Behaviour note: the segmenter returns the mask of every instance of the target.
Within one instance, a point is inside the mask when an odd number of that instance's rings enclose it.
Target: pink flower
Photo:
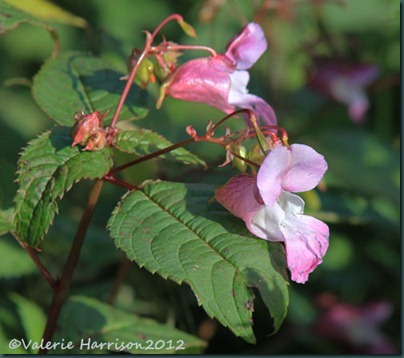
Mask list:
[[[391,316],[392,310],[391,304],[385,301],[380,301],[362,306],[356,306],[344,303],[338,303],[330,307],[318,321],[316,325],[316,332],[322,336],[344,344],[349,344],[349,348],[355,353],[370,354],[397,354],[398,352],[392,343],[384,336],[379,327]]]
[[[224,186],[216,192],[216,200],[234,215],[244,220],[249,231],[260,238],[271,241],[280,241],[285,243],[287,261],[292,280],[301,283],[306,282],[310,273],[321,263],[328,247],[329,230],[327,225],[317,219],[303,214],[304,202],[300,197],[290,192],[301,192],[313,189],[319,182],[327,169],[327,164],[322,156],[308,146],[300,144],[294,144],[287,148],[282,146],[272,149],[263,162],[256,177],[250,174],[243,174],[235,176]]]
[[[276,124],[276,119],[274,111],[271,106],[260,97],[248,93],[247,86],[249,79],[249,74],[246,70],[253,65],[267,48],[267,42],[260,26],[255,23],[249,23],[242,31],[231,39],[227,46],[225,54],[218,54],[214,56],[196,59],[187,62],[176,70],[163,86],[165,94],[178,99],[195,102],[202,102],[220,109],[226,113],[232,113],[236,107],[251,109],[255,111],[257,116],[262,118],[266,124]]]
[[[379,73],[378,66],[369,64],[359,64],[351,65],[346,63],[336,62],[329,62],[311,74],[309,80],[309,86],[318,91],[330,97],[339,102],[347,105],[349,115],[354,122],[360,122],[364,120],[369,106],[369,101],[365,89],[368,85],[376,79]]]

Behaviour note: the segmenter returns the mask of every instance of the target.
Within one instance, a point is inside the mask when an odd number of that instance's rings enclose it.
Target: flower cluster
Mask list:
[[[257,175],[249,174],[241,174],[234,177],[216,192],[216,200],[233,214],[243,220],[251,233],[260,238],[267,240],[284,242],[286,250],[287,262],[293,280],[299,283],[306,282],[310,273],[321,263],[328,247],[329,230],[327,225],[318,219],[303,214],[304,202],[300,197],[292,193],[311,190],[319,183],[327,169],[327,164],[324,157],[308,146],[300,144],[294,144],[289,147],[278,146],[271,150],[262,163]]]
[[[284,242],[286,250],[287,262],[293,280],[300,283],[306,282],[310,273],[321,263],[328,247],[329,230],[327,225],[318,219],[303,214],[304,202],[301,198],[293,193],[307,191],[317,186],[327,169],[327,164],[323,157],[311,148],[303,144],[283,145],[281,140],[274,140],[280,127],[276,126],[277,119],[271,106],[261,98],[247,92],[249,77],[248,71],[267,49],[267,42],[262,29],[257,23],[250,23],[231,39],[224,54],[214,53],[210,56],[191,60],[178,67],[174,66],[175,70],[167,76],[161,88],[158,107],[166,95],[182,100],[205,103],[230,114],[238,107],[253,113],[253,118],[249,117],[250,132],[252,125],[259,142],[265,142],[265,146],[259,154],[267,153],[265,158],[258,158],[261,165],[257,175],[244,173],[236,176],[216,192],[216,199],[234,215],[244,220],[249,231],[256,236],[265,240]],[[227,151],[225,163],[240,161],[241,145],[242,140],[231,141],[224,145]],[[272,136],[268,143],[259,130],[263,128],[272,128]],[[212,140],[210,131],[205,137],[198,137],[195,132],[192,136],[201,140]],[[262,119],[262,125],[258,126],[256,118]],[[244,164],[242,172],[246,169]]]

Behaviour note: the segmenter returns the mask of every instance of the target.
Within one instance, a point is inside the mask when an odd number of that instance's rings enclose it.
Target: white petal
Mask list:
[[[281,229],[281,224],[285,218],[285,213],[279,205],[276,203],[271,206],[264,206],[257,212],[253,218],[251,225],[255,235],[266,240],[273,241],[284,241],[284,236],[280,229]]]

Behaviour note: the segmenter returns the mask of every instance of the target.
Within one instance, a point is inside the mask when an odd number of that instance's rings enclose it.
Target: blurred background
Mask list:
[[[252,354],[393,354],[401,351],[400,180],[400,4],[399,0],[150,0],[79,1],[53,0],[54,4],[85,20],[77,26],[52,23],[60,35],[62,51],[74,50],[93,53],[113,63],[126,73],[126,60],[133,48],[142,48],[144,41],[142,30],[152,31],[168,14],[179,13],[196,29],[198,39],[186,37],[175,23],[168,24],[162,32],[167,39],[178,43],[210,46],[219,52],[224,52],[226,44],[249,21],[258,22],[264,29],[269,45],[267,51],[250,71],[249,91],[265,99],[276,111],[279,125],[287,130],[291,143],[306,143],[325,156],[329,169],[319,190],[309,192],[304,196],[307,212],[330,225],[330,246],[322,265],[317,268],[305,285],[291,283],[289,313],[279,332],[273,335],[271,318],[257,296],[254,317],[257,345],[249,345],[207,316],[198,306],[190,289],[164,280],[132,265],[128,266],[116,250],[105,228],[110,213],[124,190],[106,185],[80,260],[72,291],[107,300],[113,298],[116,305],[172,325],[206,339],[209,343],[205,353]],[[52,52],[53,43],[46,29],[24,23],[0,37],[0,209],[10,209],[16,189],[15,176],[19,151],[31,139],[54,124],[38,107],[32,97],[30,87],[32,79]],[[51,293],[26,254],[8,235],[0,238],[0,248],[3,258],[0,262],[0,338],[21,331],[16,294],[34,302],[45,315]],[[158,86],[149,87],[149,116],[132,124],[156,130],[174,142],[186,138],[185,127],[190,124],[202,132],[209,120],[218,121],[223,115],[220,111],[202,104],[189,103],[167,98],[158,112],[155,108]],[[148,162],[125,172],[124,179],[134,184],[155,178],[224,185],[234,169],[216,167],[225,160],[221,149],[209,144],[188,147],[210,164],[208,171],[168,167],[157,161]],[[60,204],[60,212],[42,248],[44,261],[52,272],[60,272],[82,210],[89,183],[83,182],[73,188]],[[126,272],[126,279],[118,293],[114,291],[117,269]],[[189,52],[180,57],[179,62],[200,56],[201,52]],[[116,161],[125,162],[128,158],[121,154]]]

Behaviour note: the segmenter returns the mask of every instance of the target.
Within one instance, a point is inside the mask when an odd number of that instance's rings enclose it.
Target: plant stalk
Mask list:
[[[41,261],[36,251],[26,243],[21,240],[19,240],[21,239],[15,235],[17,234],[13,234],[14,237],[18,242],[27,252],[35,264],[36,264],[40,271],[42,275],[48,283],[53,290],[54,290],[56,286],[56,282],[52,277],[50,273]]]
[[[44,347],[52,338],[56,329],[58,320],[62,306],[66,299],[71,283],[74,271],[77,264],[82,245],[89,225],[104,182],[100,179],[97,179],[93,184],[89,194],[87,205],[80,222],[68,257],[60,280],[55,288],[51,306],[49,310],[47,322],[43,336]],[[47,349],[45,348],[41,348],[38,354],[47,354]]]

